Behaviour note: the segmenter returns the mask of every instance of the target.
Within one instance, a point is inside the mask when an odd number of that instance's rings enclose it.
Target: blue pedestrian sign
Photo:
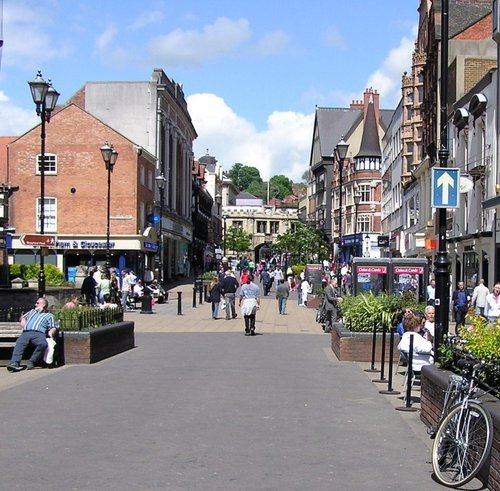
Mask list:
[[[434,208],[459,208],[459,200],[460,168],[440,168],[432,167],[432,185],[431,206]]]

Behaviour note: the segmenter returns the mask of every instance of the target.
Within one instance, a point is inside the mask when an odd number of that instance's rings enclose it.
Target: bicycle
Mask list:
[[[429,432],[434,440],[432,451],[432,464],[435,477],[441,484],[451,487],[459,487],[471,481],[478,473],[488,458],[493,443],[493,424],[491,416],[477,396],[480,376],[487,366],[485,362],[476,360],[468,354],[473,363],[466,360],[459,360],[458,365],[462,370],[462,375],[450,375],[444,401],[443,408],[437,427]]]

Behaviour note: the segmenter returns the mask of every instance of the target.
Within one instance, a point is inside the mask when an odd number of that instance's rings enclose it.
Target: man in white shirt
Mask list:
[[[493,288],[493,292],[487,295],[485,302],[484,314],[487,318],[490,323],[496,322],[500,317],[500,283],[495,283]]]
[[[474,308],[477,315],[484,315],[484,311],[486,302],[486,296],[490,293],[488,288],[484,284],[484,280],[485,279],[481,278],[478,285],[474,288],[471,303]]]

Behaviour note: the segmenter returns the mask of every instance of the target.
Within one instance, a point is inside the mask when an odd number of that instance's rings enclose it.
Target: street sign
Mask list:
[[[20,235],[20,240],[21,244],[28,246],[49,247],[54,247],[56,244],[56,235],[26,234]]]
[[[431,206],[435,208],[459,208],[460,177],[460,169],[456,168],[440,168],[432,167],[432,187]]]

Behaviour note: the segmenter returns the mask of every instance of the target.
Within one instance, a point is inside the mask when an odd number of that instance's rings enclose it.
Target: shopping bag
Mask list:
[[[48,345],[45,352],[44,357],[44,362],[49,365],[53,363],[54,352],[55,348],[56,342],[52,337],[48,337],[47,339],[47,343]]]
[[[226,309],[226,303],[225,299],[221,299],[220,306],[221,309],[224,310]]]

